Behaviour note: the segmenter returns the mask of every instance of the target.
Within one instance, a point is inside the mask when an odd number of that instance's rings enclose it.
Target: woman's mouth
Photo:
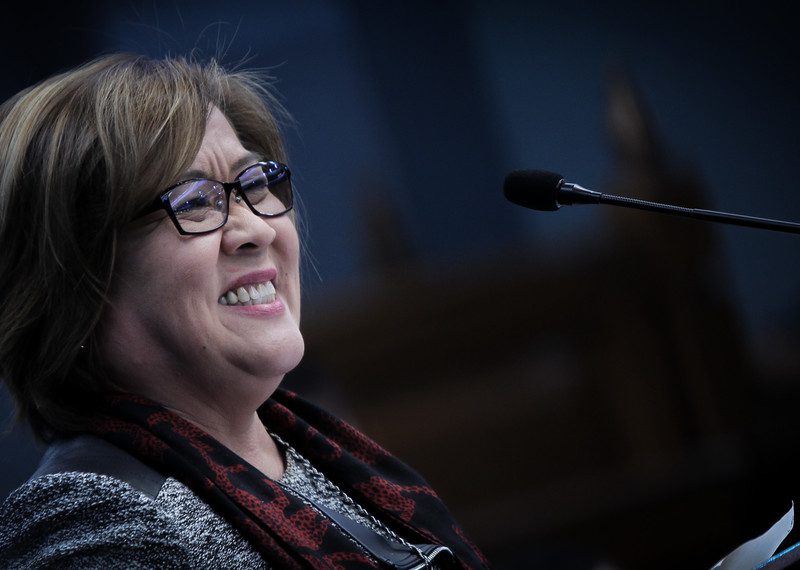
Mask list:
[[[247,306],[273,303],[276,298],[276,290],[271,281],[267,281],[241,286],[234,290],[230,290],[218,298],[218,303],[222,305],[232,305]]]

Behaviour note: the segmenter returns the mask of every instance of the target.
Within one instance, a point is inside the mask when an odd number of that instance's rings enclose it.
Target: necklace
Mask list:
[[[415,545],[410,543],[396,533],[379,519],[354,500],[338,486],[312,465],[309,460],[298,452],[279,436],[273,433],[268,433],[282,446],[293,461],[302,465],[306,473],[311,477],[318,488],[326,489],[329,495],[338,497],[342,503],[366,521],[368,521],[375,531],[387,538],[401,544],[406,548],[416,553],[424,563],[424,568],[432,568],[430,558]],[[306,497],[298,490],[293,487],[289,489],[312,506],[316,507],[313,501]],[[282,486],[288,487],[283,483]]]

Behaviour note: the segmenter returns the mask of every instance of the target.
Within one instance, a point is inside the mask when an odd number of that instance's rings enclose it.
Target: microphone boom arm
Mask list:
[[[606,194],[584,188],[576,184],[562,183],[557,192],[557,201],[559,205],[587,204],[608,204],[641,210],[668,214],[702,220],[747,227],[751,227],[791,233],[800,234],[800,223],[791,222],[709,210],[676,206],[634,198]]]

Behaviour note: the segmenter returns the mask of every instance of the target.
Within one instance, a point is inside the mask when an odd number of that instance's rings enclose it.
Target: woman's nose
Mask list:
[[[274,241],[277,233],[270,223],[270,218],[259,216],[251,210],[237,191],[233,190],[229,199],[229,207],[228,220],[223,228],[222,247],[226,253],[233,254],[244,248],[249,249],[266,247]]]

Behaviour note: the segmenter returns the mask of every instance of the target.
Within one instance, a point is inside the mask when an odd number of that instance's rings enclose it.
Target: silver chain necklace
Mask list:
[[[293,460],[303,465],[317,482],[341,498],[343,502],[369,521],[386,536],[415,552],[425,564],[424,568],[433,568],[431,561],[417,546],[408,542],[396,533],[379,519],[354,500],[339,487],[313,466],[310,461],[298,452],[284,440],[272,432],[267,433],[283,446],[286,452],[290,454]],[[296,493],[298,491],[291,489]]]

